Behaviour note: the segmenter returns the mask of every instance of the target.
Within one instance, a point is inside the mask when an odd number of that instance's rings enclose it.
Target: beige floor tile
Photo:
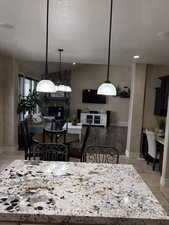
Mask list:
[[[165,197],[162,192],[153,192],[153,193],[161,204],[164,206],[168,206],[167,205],[169,206],[169,202],[168,201]]]
[[[148,185],[152,192],[161,192],[160,188],[160,184],[159,186],[154,186]]]
[[[167,200],[169,203],[169,192],[167,191],[165,191],[161,190],[161,192]]]
[[[163,207],[167,213],[168,217],[169,215],[169,205],[167,206],[163,206]]]

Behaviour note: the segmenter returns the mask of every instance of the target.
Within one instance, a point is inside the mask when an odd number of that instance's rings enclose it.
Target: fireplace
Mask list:
[[[48,114],[49,116],[53,116],[57,119],[64,119],[64,107],[62,106],[49,106],[48,109]]]

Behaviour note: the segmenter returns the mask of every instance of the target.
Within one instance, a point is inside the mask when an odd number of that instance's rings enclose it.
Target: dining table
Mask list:
[[[55,224],[66,225],[70,224],[79,225],[123,225],[169,225],[169,220],[167,214],[138,173],[132,165],[116,164],[106,164],[84,163],[76,162],[32,161],[16,160],[0,173],[0,225],[9,225],[46,224]]]
[[[67,130],[67,133],[70,134],[74,134],[78,135],[79,139],[79,141],[81,141],[82,131],[82,123],[73,124],[72,122],[66,122],[63,127],[64,130]]]

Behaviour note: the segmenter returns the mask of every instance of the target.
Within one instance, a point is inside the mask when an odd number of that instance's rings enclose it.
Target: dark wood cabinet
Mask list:
[[[169,76],[164,77],[160,78],[161,82],[161,97],[162,95],[161,99],[162,97],[161,102],[162,100],[161,109],[161,114],[162,116],[166,116],[167,114],[168,97],[169,91]]]
[[[161,88],[156,88],[155,91],[155,99],[154,114],[160,116],[161,116],[161,111],[162,105],[161,107],[162,102],[161,101]]]
[[[164,76],[166,77],[162,77],[158,78],[161,80],[161,86],[158,88],[156,88],[155,101],[154,114],[160,116],[166,116],[167,114],[168,97],[169,93],[169,76]]]

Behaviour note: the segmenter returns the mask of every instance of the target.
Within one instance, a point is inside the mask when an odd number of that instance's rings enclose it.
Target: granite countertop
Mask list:
[[[117,224],[117,218],[129,220],[131,221],[135,219],[144,220],[149,219],[156,220],[167,219],[167,215],[159,203],[132,165],[123,165],[97,164],[65,162],[38,162],[17,160],[1,172],[0,177],[0,221],[19,221],[36,223],[37,221],[43,223],[90,224]],[[112,222],[116,219],[116,223]]]

